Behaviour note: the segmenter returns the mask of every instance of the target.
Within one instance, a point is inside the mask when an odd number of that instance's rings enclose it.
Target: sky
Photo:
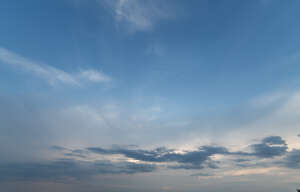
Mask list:
[[[295,191],[300,185],[300,25],[300,1],[294,0],[123,0],[55,0],[49,1],[27,0],[1,0],[0,6],[0,190],[10,192],[171,192],[212,192],[220,190],[228,192],[268,192]]]

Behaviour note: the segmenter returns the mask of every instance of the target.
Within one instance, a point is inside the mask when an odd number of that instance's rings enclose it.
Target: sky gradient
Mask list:
[[[300,185],[300,24],[300,1],[294,0],[148,0],[57,0],[47,1],[29,0],[23,1],[5,0],[0,2],[0,191],[15,192],[141,192],[210,192],[221,190],[228,192],[270,192],[295,191]]]

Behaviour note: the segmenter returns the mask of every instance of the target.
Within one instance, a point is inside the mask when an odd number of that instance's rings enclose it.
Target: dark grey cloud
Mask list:
[[[169,166],[169,168],[178,169],[182,168],[183,169],[202,169],[205,162],[211,162],[207,163],[207,167],[216,168],[216,164],[212,163],[210,157],[216,154],[230,154],[227,149],[223,147],[213,146],[202,146],[197,150],[184,153],[183,154],[175,153],[173,149],[167,149],[164,147],[157,148],[153,150],[130,149],[126,148],[119,147],[115,147],[108,149],[98,147],[94,147],[88,148],[89,151],[100,154],[107,155],[120,154],[133,159],[148,162],[157,162],[155,163],[164,162],[176,162],[181,164],[174,166]]]
[[[261,143],[251,145],[252,149],[254,150],[253,155],[254,155],[261,158],[272,158],[277,156],[281,156],[285,154],[286,153],[288,148],[286,142],[279,136],[271,136],[263,139]]]
[[[285,141],[279,136],[270,136],[263,139],[262,139],[261,143],[251,145],[253,152],[234,152],[237,154],[241,156],[242,156],[242,158],[234,159],[232,160],[237,163],[235,165],[239,167],[263,167],[278,166],[282,166],[290,168],[300,168],[300,152],[298,150],[294,150],[291,152],[287,151],[288,147]],[[275,161],[271,159],[282,155],[283,159],[284,160],[277,160]],[[256,161],[261,159],[269,159],[269,161],[265,162]]]
[[[225,147],[207,146],[202,146],[204,147],[200,147],[199,150],[185,153],[186,154],[182,154],[179,160],[179,162],[186,163],[194,163],[192,164],[198,163],[202,163],[205,161],[210,159],[210,156],[217,154],[221,154],[225,155],[226,154],[230,154],[226,148]]]
[[[47,179],[58,180],[68,178],[74,178],[79,179],[88,178],[100,174],[130,174],[150,172],[154,171],[157,167],[155,165],[147,164],[138,164],[127,162],[121,162],[115,163],[108,161],[96,161],[92,162],[84,161],[80,161],[68,159],[62,159],[50,162],[28,163],[18,163],[0,164],[0,180],[30,180],[39,179],[37,180]]]
[[[269,144],[281,144],[286,145],[286,142],[279,136],[271,136],[264,138],[262,141],[262,143]]]
[[[284,164],[286,167],[296,169],[300,169],[300,152],[299,148],[298,150],[295,149],[290,152],[289,151],[286,157],[285,156]]]

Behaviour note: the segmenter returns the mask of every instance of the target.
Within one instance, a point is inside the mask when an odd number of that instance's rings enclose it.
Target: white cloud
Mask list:
[[[85,70],[80,72],[80,76],[84,79],[86,79],[93,82],[107,82],[111,81],[111,78],[103,73],[99,71],[91,70]]]
[[[111,78],[101,72],[94,70],[83,70],[78,73],[69,73],[51,66],[32,61],[23,57],[4,48],[0,48],[0,60],[3,63],[9,64],[21,69],[25,70],[38,76],[48,81],[52,86],[58,82],[66,84],[76,85],[80,85],[82,80],[93,82],[107,82],[111,81]]]
[[[172,18],[172,14],[170,12],[170,7],[165,5],[165,0],[161,1],[155,0],[148,0],[144,1],[138,0],[105,0],[106,4],[112,9],[115,20],[119,23],[127,24],[130,30],[135,31],[144,31],[151,30],[155,24],[164,19],[168,19]]]

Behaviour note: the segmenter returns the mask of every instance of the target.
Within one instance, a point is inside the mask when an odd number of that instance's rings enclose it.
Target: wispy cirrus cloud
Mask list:
[[[172,4],[167,2],[166,0],[161,1],[157,0],[148,0],[144,1],[136,0],[107,0],[103,1],[108,5],[108,7],[112,10],[114,18],[116,22],[124,24],[128,26],[129,30],[134,31],[147,31],[152,29],[159,21],[164,20],[170,19],[174,17],[170,8]]]
[[[107,82],[111,81],[111,77],[110,77],[103,73],[102,72],[89,69],[90,70],[83,70],[79,73],[80,77],[89,81],[94,82]]]
[[[49,65],[39,63],[26,58],[11,51],[0,47],[0,62],[2,63],[11,65],[24,70],[37,76],[48,81],[52,85],[59,83],[67,84],[72,85],[79,85],[85,81],[97,83],[101,83],[110,82],[111,78],[105,74],[99,71],[91,69],[87,70],[82,70],[78,72],[74,73],[69,73],[57,68],[53,67]]]

